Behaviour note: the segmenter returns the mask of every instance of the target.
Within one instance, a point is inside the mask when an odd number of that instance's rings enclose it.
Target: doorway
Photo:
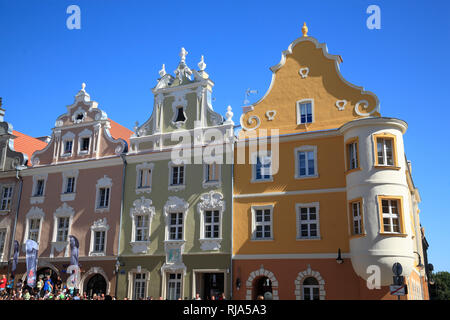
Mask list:
[[[85,292],[86,292],[89,297],[91,297],[95,294],[98,296],[102,294],[106,295],[106,291],[107,285],[105,278],[100,274],[95,274],[88,280]]]
[[[225,272],[195,272],[195,290],[194,297],[197,292],[202,300],[211,300],[211,297],[214,296],[216,301],[222,293],[225,293]]]
[[[272,284],[271,280],[267,277],[263,276],[264,277],[257,278],[255,281],[255,286],[253,297],[255,300],[260,296],[264,297],[264,299],[268,300],[272,300]]]

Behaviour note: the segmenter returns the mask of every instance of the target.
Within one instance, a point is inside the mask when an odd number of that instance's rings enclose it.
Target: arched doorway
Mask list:
[[[105,278],[100,274],[95,274],[89,279],[87,283],[84,291],[86,292],[89,297],[92,297],[95,293],[98,296],[102,294],[106,294],[107,284]]]
[[[260,296],[264,297],[265,300],[271,300],[273,299],[272,292],[272,282],[268,277],[264,276],[263,276],[256,279],[255,278],[254,286],[253,299],[257,299],[259,295]]]

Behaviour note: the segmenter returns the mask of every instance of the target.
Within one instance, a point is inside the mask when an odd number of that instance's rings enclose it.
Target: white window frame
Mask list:
[[[295,175],[295,179],[315,178],[319,177],[318,169],[317,146],[313,145],[305,145],[295,148],[294,151]],[[305,175],[300,175],[300,168],[299,153],[301,152],[313,152],[314,156],[314,174],[309,174],[308,164],[308,160],[306,157],[306,166],[307,174]]]
[[[135,294],[135,275],[138,274],[145,274],[145,297],[148,297],[148,293],[150,282],[150,276],[151,276],[150,272],[146,269],[142,268],[139,265],[138,268],[134,268],[128,272],[128,292],[127,296],[129,300],[133,300],[135,297],[134,292]]]
[[[38,238],[36,242],[39,244],[40,242],[40,238],[42,231],[42,226],[45,215],[44,211],[41,208],[35,207],[30,208],[30,209],[26,215],[26,222],[24,235],[23,244],[23,248],[25,251],[25,246],[26,242],[29,238],[29,234],[30,232],[29,228],[30,224],[30,220],[35,219],[39,219],[39,223]]]
[[[171,196],[166,203],[164,207],[165,223],[166,223],[165,230],[165,241],[167,242],[180,243],[185,242],[186,220],[187,212],[188,214],[189,204],[185,200],[180,198]],[[183,221],[182,239],[176,240],[170,240],[170,213],[182,213]]]
[[[133,253],[146,253],[148,249],[150,242],[151,229],[153,217],[155,216],[155,208],[152,204],[152,200],[146,198],[142,196],[141,198],[134,201],[133,206],[130,210],[130,216],[132,220],[132,226],[130,244],[132,248]],[[136,241],[136,228],[137,216],[148,216],[149,220],[148,228],[147,241]]]
[[[251,240],[254,241],[273,241],[274,239],[273,218],[273,212],[274,206],[273,204],[271,205],[253,206],[251,207],[252,215],[252,233]],[[260,238],[256,237],[256,229],[259,225],[263,226],[263,230],[262,231],[264,236],[264,226],[266,225],[270,225],[270,233],[271,233],[270,237],[266,237]],[[256,221],[256,214],[258,210],[262,210],[263,212],[263,220],[261,223]],[[266,210],[270,210],[270,223],[266,223],[264,220],[264,211]]]
[[[296,228],[297,240],[320,240],[321,238],[320,227],[320,206],[319,202],[314,202],[312,203],[297,203],[295,207],[296,207]],[[309,209],[308,212],[308,220],[306,220],[306,224],[310,224],[315,223],[316,225],[316,231],[317,235],[315,236],[302,237],[301,232],[301,227],[302,223],[300,209],[303,208],[312,208],[310,207],[315,207],[316,211],[316,219],[314,220],[309,220]],[[308,228],[308,234],[309,232],[310,228],[309,230]]]
[[[254,152],[251,154],[252,174],[252,178],[251,182],[253,183],[264,182],[269,182],[273,181],[273,161],[271,151],[263,150],[258,151],[260,152]],[[257,179],[257,159],[260,158],[263,160],[263,158],[270,158],[270,173],[269,178],[265,178]],[[261,165],[265,165],[262,160]],[[262,178],[265,174],[261,174]],[[263,166],[262,168],[264,171]]]
[[[56,209],[53,215],[53,225],[52,240],[52,244],[51,257],[53,257],[53,250],[60,252],[66,248],[66,253],[68,247],[70,243],[69,239],[69,235],[71,234],[72,229],[72,225],[73,219],[75,212],[73,208],[69,206],[64,202],[60,207]],[[69,220],[68,224],[67,237],[65,241],[58,241],[59,221],[60,218],[68,218]]]
[[[48,174],[42,174],[40,175],[34,175],[33,178],[33,183],[32,192],[30,198],[30,204],[40,204],[44,202],[48,177]],[[36,195],[37,189],[37,185],[39,180],[43,180],[43,182],[42,195]]]
[[[382,198],[380,202],[381,206],[380,211],[381,209],[381,217],[382,219],[381,223],[383,228],[383,233],[397,234],[401,234],[402,232],[402,218],[400,210],[402,210],[401,203],[399,199]],[[388,201],[389,203],[389,212],[384,214],[383,209],[383,204],[382,206],[383,201]],[[398,212],[396,214],[392,213],[392,204],[391,206],[392,201],[395,201],[397,205],[397,210]],[[384,226],[384,220],[385,218],[389,219],[390,223],[389,225],[390,229],[389,231],[386,230]],[[396,218],[398,222],[398,225],[399,231],[390,231],[394,229],[393,219]]]
[[[203,168],[203,181],[202,185],[204,189],[211,187],[219,187],[221,184],[221,174],[222,168],[221,164],[217,163],[218,162],[215,162],[211,163],[204,163]],[[213,164],[216,168],[215,172],[217,173],[217,176],[215,180],[209,180],[209,167]]]
[[[310,298],[312,299],[307,299],[311,301],[312,301],[314,296],[314,289],[317,289],[318,293],[318,299],[315,300],[321,300],[321,294],[320,296],[321,287],[319,282],[314,276],[310,276],[308,277],[304,277],[306,278],[302,280],[301,288],[302,286],[302,300],[306,300],[305,297],[305,289],[309,289],[310,291]],[[316,280],[318,284],[314,285],[304,285],[304,283],[308,278],[312,278]]]
[[[61,198],[60,196],[61,201],[72,201],[76,198],[77,183],[79,171],[77,170],[67,170],[69,171],[64,171],[62,174],[62,183]],[[67,185],[69,177],[74,179],[73,188],[73,192],[66,192],[67,190]]]
[[[176,301],[179,298],[183,298],[183,290],[184,274],[181,272],[166,272],[166,299],[169,300],[169,287],[171,283],[174,283],[175,285],[179,284],[180,290],[180,296],[175,298]],[[170,275],[174,274],[178,278],[178,274],[180,276],[179,279],[175,279],[174,280],[170,279]]]
[[[352,235],[362,235],[363,233],[362,227],[363,227],[362,211],[361,210],[362,204],[362,200],[356,200],[350,202],[351,208],[351,212],[350,212],[352,219],[351,218],[352,223],[351,227],[352,233]],[[358,214],[355,218],[354,211],[354,204],[358,204],[357,208],[357,212]],[[358,223],[359,232],[357,234],[355,231],[355,222],[359,222]]]
[[[2,227],[1,229],[0,227],[0,261],[3,261],[4,259],[4,255],[6,247],[8,234],[8,228],[6,228]],[[4,234],[3,236],[1,235]],[[3,249],[2,247],[3,245]]]
[[[4,184],[6,185],[1,185],[1,194],[0,211],[7,212],[11,211],[12,202],[13,202],[14,189],[14,185],[8,184]],[[5,189],[9,189],[10,191],[7,197],[5,199]],[[7,204],[5,208],[3,208],[3,204],[5,200]]]
[[[112,188],[113,182],[112,184],[112,179],[110,178],[106,175],[103,176],[103,177],[97,180],[96,188],[95,207],[95,212],[100,213],[109,212],[111,205],[111,198]],[[108,206],[104,207],[100,207],[100,198],[101,194],[100,189],[102,189],[103,188],[109,188],[108,201]]]
[[[152,180],[154,164],[155,163],[151,163],[145,162],[136,166],[136,194],[145,193],[151,193],[152,187]],[[148,184],[146,186],[142,186],[140,185],[141,181],[140,176],[141,178],[141,172],[146,172],[145,176],[145,180]]]
[[[91,130],[85,129],[79,133],[78,136],[78,155],[86,155],[91,153],[93,141],[92,137],[93,135]],[[89,145],[88,150],[81,150],[82,146],[83,139],[84,139],[87,138],[89,139]]]
[[[74,146],[75,134],[71,132],[67,132],[62,138],[61,143],[61,157],[69,157],[73,155],[74,153]],[[71,151],[70,153],[66,153],[65,151],[67,142],[71,142]]]
[[[303,99],[296,102],[297,120],[297,125],[307,125],[315,122],[315,118],[314,113],[315,115],[314,99],[308,98],[310,99]],[[303,123],[301,121],[301,104],[306,103],[308,102],[311,103],[311,115],[312,121]]]
[[[171,191],[179,191],[185,189],[186,185],[186,171],[187,167],[185,161],[181,161],[176,163],[172,161],[171,160],[168,164],[169,169],[168,190]],[[172,184],[173,178],[172,180],[174,167],[183,167],[183,183],[181,184]],[[180,177],[180,174],[178,174],[178,177]]]
[[[100,219],[96,220],[90,228],[91,230],[90,245],[89,256],[106,256],[108,235],[109,226],[107,223],[107,218],[102,218],[104,219]],[[104,250],[105,251],[101,252],[94,251],[95,247],[95,232],[101,232],[101,231],[105,232],[104,243]]]
[[[393,167],[396,165],[395,160],[395,155],[394,153],[396,149],[394,143],[395,145],[395,139],[391,137],[375,136],[376,150],[377,151],[375,155],[376,159],[376,164],[379,166]],[[386,140],[390,140],[391,144],[392,164],[388,164],[387,150],[386,145]],[[378,162],[378,152],[379,154],[378,141],[379,139],[383,140],[382,148],[381,152],[382,150],[383,163]]]
[[[359,141],[355,140],[351,142],[350,141],[347,145],[346,143],[347,150],[346,151],[348,155],[349,159],[348,160],[348,170],[351,170],[359,168],[358,148],[358,142]],[[353,162],[356,163],[356,166],[352,167]],[[353,155],[353,157],[351,157],[350,148]]]
[[[221,247],[222,237],[223,219],[223,215],[225,211],[225,203],[223,194],[213,191],[209,192],[201,195],[200,201],[197,205],[197,210],[200,217],[200,239],[201,249],[205,251],[212,250],[219,250]],[[205,233],[206,218],[205,216],[207,211],[219,211],[219,233],[218,237],[206,238]]]

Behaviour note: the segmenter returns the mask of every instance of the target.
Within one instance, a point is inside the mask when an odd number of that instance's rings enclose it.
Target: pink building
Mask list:
[[[64,283],[69,275],[66,271],[70,261],[70,251],[69,236],[75,236],[79,241],[79,264],[81,269],[79,290],[90,294],[115,294],[115,267],[117,259],[124,167],[121,154],[127,151],[128,145],[127,140],[133,132],[108,119],[104,111],[97,107],[97,102],[91,101],[83,83],[82,89],[78,92],[72,105],[67,106],[67,112],[56,119],[49,144],[43,149],[35,152],[31,159],[32,167],[22,171],[23,185],[15,236],[21,245],[17,274],[24,280],[26,276],[25,253],[25,242],[29,239],[35,240],[39,245],[37,275],[50,275],[55,282],[59,275]]]

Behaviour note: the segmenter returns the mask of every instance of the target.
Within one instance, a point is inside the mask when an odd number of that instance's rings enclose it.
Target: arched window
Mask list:
[[[320,300],[320,296],[319,293],[320,291],[319,286],[319,282],[313,277],[307,277],[303,282],[303,300]]]

